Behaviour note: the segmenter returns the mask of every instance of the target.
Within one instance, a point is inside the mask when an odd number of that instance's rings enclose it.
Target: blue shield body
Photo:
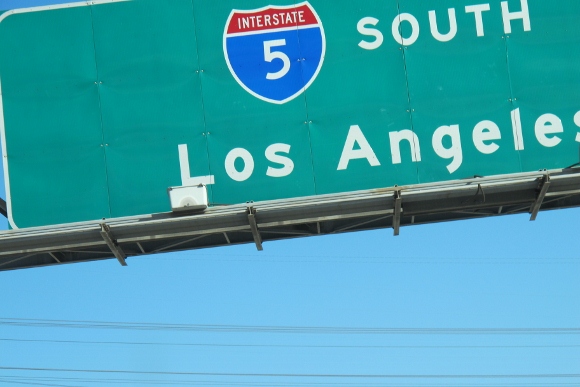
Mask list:
[[[313,82],[321,69],[325,52],[325,38],[322,25],[312,7],[307,2],[292,7],[269,7],[257,10],[245,11],[234,10],[231,15],[224,36],[224,52],[230,71],[238,83],[248,92],[258,98],[270,103],[283,104],[301,95]]]

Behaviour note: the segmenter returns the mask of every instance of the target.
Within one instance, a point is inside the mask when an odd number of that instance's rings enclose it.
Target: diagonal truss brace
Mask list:
[[[127,266],[126,260],[126,255],[120,246],[118,246],[112,234],[108,225],[104,223],[101,223],[101,229],[100,233],[102,237],[108,246],[111,251],[118,260],[122,266]]]
[[[58,264],[62,263],[62,261],[63,260],[59,259],[58,253],[54,253],[50,252],[48,253]]]
[[[402,209],[402,202],[401,191],[396,191],[394,197],[394,205],[393,220],[392,225],[393,223],[394,236],[399,236],[400,232],[401,217]]]
[[[549,173],[547,174],[541,179],[540,183],[539,192],[537,196],[536,200],[530,209],[531,216],[530,221],[535,221],[548,191],[551,182]]]
[[[255,218],[256,210],[254,207],[249,206],[247,209],[249,225],[253,236],[254,241],[258,250],[259,251],[263,251],[262,240],[257,224],[256,217]]]

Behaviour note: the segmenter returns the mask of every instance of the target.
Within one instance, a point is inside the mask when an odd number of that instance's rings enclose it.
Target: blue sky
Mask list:
[[[580,386],[580,377],[535,377],[539,375],[580,374],[580,335],[574,334],[503,333],[437,334],[424,330],[419,334],[354,334],[352,328],[580,328],[580,260],[577,248],[579,209],[540,213],[537,222],[529,222],[527,216],[513,216],[403,228],[399,238],[387,230],[268,243],[260,254],[250,245],[129,259],[129,266],[123,269],[116,260],[0,273],[0,387],[30,385],[73,386],[110,385],[115,386],[180,385],[415,386]],[[264,328],[244,329],[248,332],[214,331],[219,326],[290,327],[289,333],[267,333]],[[295,374],[407,375],[400,378],[299,377]],[[162,374],[128,374],[25,370],[32,368],[83,370],[157,372]],[[516,378],[411,378],[416,375],[512,375]],[[165,324],[155,330],[125,329],[118,322]],[[343,327],[340,333],[304,333],[304,327]],[[0,9],[49,1],[0,0]],[[107,329],[78,321],[111,322]],[[209,375],[169,375],[162,372],[205,373]],[[13,319],[37,319],[18,326]],[[199,324],[210,325],[214,332],[200,330]],[[188,324],[184,331],[166,324]],[[67,320],[67,328],[48,320]],[[243,376],[257,373],[287,376]],[[6,221],[1,219],[0,228],[6,229]]]
[[[19,8],[23,8],[43,5],[47,5],[63,3],[69,3],[72,1],[60,0],[2,0],[0,3],[0,10],[7,10]]]

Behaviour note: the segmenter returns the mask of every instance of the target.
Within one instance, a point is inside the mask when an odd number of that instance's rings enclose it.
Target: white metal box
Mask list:
[[[205,210],[208,206],[208,197],[206,185],[200,185],[198,186],[176,187],[172,187],[168,189],[172,211],[180,211]]]

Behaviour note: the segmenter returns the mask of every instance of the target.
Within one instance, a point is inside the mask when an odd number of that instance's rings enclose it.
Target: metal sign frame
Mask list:
[[[475,178],[450,182],[398,187],[348,193],[211,208],[204,213],[183,215],[167,213],[138,217],[9,231],[0,233],[0,271],[116,258],[123,265],[140,256],[179,251],[242,244],[253,243],[262,251],[264,242],[286,239],[376,229],[392,228],[397,236],[401,227],[447,221],[529,213],[532,221],[536,219],[540,210],[560,209],[580,206],[580,169],[565,169],[500,176]]]
[[[351,15],[354,8],[349,10],[347,21],[352,23],[352,35],[340,35],[346,25],[342,19],[333,20],[329,15],[337,16],[336,10],[322,0],[318,0],[317,10],[324,22],[324,34],[328,34],[328,57],[325,62],[325,68],[331,68],[330,72],[322,71],[317,82],[304,92],[312,106],[284,111],[280,105],[265,104],[238,87],[231,76],[233,72],[215,62],[224,49],[222,27],[211,24],[202,25],[201,21],[219,19],[228,15],[231,9],[227,1],[215,6],[221,16],[215,18],[199,17],[200,38],[210,49],[202,56],[199,49],[194,56],[191,41],[183,42],[190,50],[184,60],[187,66],[192,82],[198,82],[208,94],[207,100],[200,86],[198,94],[203,103],[197,106],[198,99],[191,97],[184,110],[191,112],[194,105],[201,109],[191,116],[197,119],[204,115],[203,125],[190,117],[190,123],[175,131],[181,138],[172,139],[160,160],[174,160],[169,169],[163,164],[154,176],[165,176],[172,169],[171,182],[163,180],[158,188],[156,180],[145,180],[141,187],[122,173],[116,175],[116,204],[111,206],[111,191],[109,186],[107,212],[100,208],[86,216],[82,214],[71,218],[48,218],[43,221],[30,222],[22,227],[90,219],[113,218],[77,223],[20,229],[0,233],[0,271],[40,266],[116,258],[121,265],[126,265],[134,258],[144,255],[247,243],[252,243],[261,251],[266,242],[282,239],[384,228],[393,228],[393,235],[399,235],[402,226],[512,214],[529,213],[532,221],[537,218],[539,211],[580,206],[580,169],[570,168],[536,171],[540,168],[561,168],[578,162],[580,114],[577,110],[578,93],[572,86],[566,96],[558,87],[565,89],[575,83],[559,78],[550,78],[538,71],[537,67],[528,67],[529,58],[521,54],[530,51],[528,44],[539,36],[538,49],[531,58],[536,60],[545,58],[548,45],[554,61],[567,64],[580,60],[580,56],[573,58],[570,50],[558,50],[566,55],[558,57],[552,47],[566,47],[568,40],[559,41],[545,40],[539,25],[557,32],[559,28],[575,27],[575,12],[572,16],[562,14],[562,20],[543,14],[552,9],[545,5],[534,7],[533,12],[529,12],[526,0],[520,0],[522,11],[510,7],[514,0],[499,2],[489,15],[496,14],[496,21],[485,25],[489,40],[484,38],[483,29],[472,31],[472,36],[458,36],[455,42],[449,42],[450,50],[441,50],[442,57],[426,56],[433,44],[447,44],[444,36],[432,31],[433,39],[414,42],[402,38],[403,27],[392,34],[396,41],[379,39],[377,34],[388,31],[391,19],[385,19],[378,25],[379,19]],[[65,215],[74,212],[58,206],[61,202],[71,203],[57,187],[65,186],[50,180],[42,185],[47,195],[52,192],[45,187],[52,187],[56,205],[50,207],[34,200],[35,196],[22,195],[37,192],[29,188],[28,182],[47,176],[46,171],[41,171],[34,178],[30,168],[10,177],[8,163],[25,154],[11,149],[12,154],[8,156],[4,118],[26,117],[30,101],[26,99],[22,109],[12,112],[8,107],[11,77],[18,79],[19,74],[27,75],[20,84],[14,83],[11,91],[18,90],[30,83],[30,73],[22,70],[30,60],[30,55],[42,46],[38,37],[30,40],[33,44],[27,47],[23,38],[8,41],[7,47],[22,47],[20,61],[16,60],[18,51],[13,52],[12,66],[3,67],[5,93],[3,102],[0,83],[0,135],[2,139],[7,195],[7,204],[0,200],[0,213],[9,215],[9,222],[16,228],[12,218],[11,183],[12,178],[13,197],[20,201],[20,208],[16,203],[17,214],[23,210],[29,211],[31,218],[38,218],[46,207],[52,209],[45,214]],[[106,141],[101,97],[108,89],[108,80],[93,73],[93,61],[98,65],[94,25],[101,26],[100,33],[111,33],[101,41],[101,49],[119,40],[120,34],[111,27],[110,16],[105,7],[91,9],[92,31],[88,31],[89,19],[82,21],[82,28],[86,33],[83,42],[93,39],[92,44],[83,45],[95,58],[87,61],[90,74],[83,79],[83,85],[94,87],[99,103],[93,103],[92,107],[98,106],[101,118],[93,133],[97,133],[100,142],[91,143],[92,150],[103,155],[135,154],[135,148],[125,147],[129,141],[118,139],[117,126],[110,124],[111,135]],[[228,170],[227,159],[232,154],[231,168],[240,157],[245,164],[245,159],[235,152],[241,150],[251,155],[281,152],[289,155],[290,142],[297,160],[309,154],[311,162],[300,174],[284,175],[290,183],[277,185],[271,183],[277,181],[264,176],[281,177],[261,173],[260,179],[250,180],[243,185],[236,185],[246,196],[227,195],[237,190],[228,187],[226,175],[240,184],[248,179],[234,178]],[[351,83],[352,95],[360,98],[367,93],[366,103],[376,115],[372,120],[368,111],[353,111],[356,115],[337,125],[333,124],[335,111],[328,106],[335,106],[330,86],[336,82],[337,74],[352,74],[361,69],[359,63],[372,63],[376,68],[385,69],[386,59],[393,60],[385,74],[394,78],[384,78],[380,85],[390,84],[390,89],[375,95],[370,92],[377,83],[377,72],[367,70],[357,74],[355,87]],[[473,83],[456,76],[457,69],[449,64],[446,56],[450,53],[465,55],[464,62],[458,56],[452,61],[458,68],[467,69],[477,55],[464,52],[467,48],[474,48],[474,39],[480,39],[492,55],[491,63],[502,64],[494,75],[502,75],[497,80],[497,89],[473,92]],[[183,186],[193,186],[201,183],[212,185],[218,180],[218,187],[210,187],[212,198],[208,203],[215,206],[204,212],[158,213],[169,210],[169,206],[160,205],[168,187],[173,187],[180,176]],[[210,101],[217,101],[224,84],[236,86],[227,90],[237,97],[227,97],[233,118],[229,122],[238,121],[245,113],[232,108],[234,104],[253,107],[248,122],[255,126],[252,136],[247,135],[247,125],[234,129],[220,120],[206,121],[206,107],[208,117],[222,114],[224,108],[220,102],[208,108]],[[0,14],[0,22],[11,15],[17,14],[131,1],[127,0],[95,0],[15,10]],[[385,1],[395,16],[394,25],[401,24],[402,15],[416,19],[412,14],[419,15],[418,2],[411,0],[400,0],[397,5]],[[439,63],[438,71],[449,80],[449,94],[436,92],[434,87],[425,85],[434,76],[420,67],[425,63]],[[152,9],[145,7],[150,18],[163,20],[172,26],[173,15],[183,15],[159,1]],[[35,123],[16,122],[8,128],[16,128],[16,132],[9,131],[8,138],[12,133],[20,133],[20,146],[27,151],[31,146],[30,135],[26,127],[39,128]],[[485,141],[501,141],[500,126],[506,130],[504,141],[513,135],[514,145],[501,146],[509,153],[497,153],[492,160],[488,155],[494,152]],[[133,19],[134,7],[139,5],[137,1],[130,4],[121,4],[110,8],[126,8],[121,15],[125,21],[134,20],[148,21],[145,26],[138,26],[144,31],[152,29],[151,19]],[[460,136],[471,136],[474,148],[458,148],[460,152],[451,156],[443,142],[443,137],[448,136],[453,146],[462,144]],[[333,58],[361,56],[361,61],[332,71]],[[88,136],[91,127],[85,111],[70,129],[84,128],[83,136]],[[540,78],[545,78],[548,87],[529,94],[524,86]],[[464,154],[470,157],[470,167],[452,175],[459,166],[446,165],[450,159],[462,161]],[[148,206],[129,208],[134,200],[127,193],[125,187],[130,185]],[[60,34],[58,38],[43,44],[53,50],[48,56],[55,58],[75,58],[64,51],[55,56],[56,46],[49,42],[65,41]],[[441,3],[434,6],[437,10],[422,13],[420,25],[434,24],[431,16],[443,11]],[[474,117],[451,119],[451,112],[471,112],[477,105],[486,107],[479,112],[473,111]],[[204,167],[198,171],[189,161],[188,145],[192,155],[202,155]],[[292,135],[287,140],[270,137],[270,125],[284,133],[291,129]],[[146,116],[144,122],[137,122],[136,115],[131,115],[124,123],[133,123],[141,130],[152,120]],[[141,159],[131,160],[134,169],[150,172],[151,165],[144,164]],[[87,173],[93,186],[105,187],[93,169],[93,174]],[[81,21],[74,13],[88,13],[87,9],[77,9],[59,13],[69,13],[70,20]],[[46,66],[47,55],[43,53],[36,59],[35,68]],[[199,26],[186,21],[187,29],[180,36],[192,36],[191,31]],[[523,29],[511,30],[511,19],[523,21]],[[382,161],[389,158],[388,142],[391,142],[391,163],[383,161],[383,169],[367,169],[381,167],[377,154]],[[120,158],[110,165],[124,167],[130,164],[126,158]],[[371,150],[363,157],[358,157],[357,144]],[[145,182],[155,193],[154,200],[145,196]],[[120,50],[112,52],[108,52],[110,62],[117,62]],[[550,95],[543,100],[543,90],[558,90],[559,96]],[[17,30],[7,30],[3,37],[21,37]],[[431,139],[433,147],[423,146],[423,154],[419,149],[419,137],[423,143]],[[27,31],[35,24],[39,29],[42,23],[17,24]],[[258,122],[266,105],[270,108],[270,115]],[[529,136],[533,139],[534,133],[538,143],[529,140],[524,151],[523,138]],[[278,118],[286,114],[292,115],[286,126]],[[51,163],[37,163],[55,171],[62,172]],[[33,83],[36,88],[49,77],[42,76]],[[70,105],[64,104],[62,110],[65,116],[70,116]],[[558,135],[566,138],[565,147],[555,148],[561,139]],[[377,8],[371,13],[382,17],[384,8]],[[486,95],[490,99],[481,104],[473,102]],[[448,181],[475,174],[487,176]],[[529,15],[534,15],[534,32],[531,32]],[[88,208],[85,202],[78,201],[77,210]],[[63,19],[53,19],[46,32]],[[78,173],[67,181],[79,184]],[[576,42],[580,41],[580,29],[574,30]],[[344,143],[343,155],[349,153],[348,157],[337,159]],[[336,43],[347,38],[350,44],[344,46]],[[76,53],[80,51],[71,48],[68,39],[64,46]],[[369,142],[378,145],[375,153],[370,146],[366,147]],[[508,63],[504,63],[507,52],[513,52]],[[191,139],[191,128],[196,128],[196,139]],[[163,43],[175,40],[176,35],[170,35]],[[406,155],[401,156],[401,142],[404,143]],[[142,89],[134,89],[135,96],[143,94]],[[97,11],[103,11],[100,19],[93,16]],[[448,104],[447,101],[462,101],[459,105]],[[257,201],[284,197],[293,197],[289,199]],[[481,74],[481,68],[474,68],[473,74]],[[59,164],[63,170],[72,162]],[[70,36],[72,30],[64,30],[64,36]],[[564,131],[563,116],[566,126],[574,129]],[[164,11],[172,17],[160,18]],[[139,41],[131,41],[131,47],[139,45]],[[384,107],[389,117],[379,113]],[[247,200],[257,200],[243,204],[233,204]],[[168,67],[167,73],[174,74],[173,67]],[[546,104],[541,110],[533,104]],[[126,23],[119,23],[125,30],[129,28]],[[17,191],[18,183],[22,183],[23,190]],[[155,129],[163,128],[165,123],[159,123]],[[156,214],[128,217],[122,216],[142,214]],[[546,18],[558,22],[546,24]],[[70,149],[79,149],[71,141]],[[68,191],[76,195],[76,191],[67,186]],[[49,105],[45,99],[38,106]],[[150,143],[161,142],[157,136]],[[262,193],[263,186],[272,192]],[[136,66],[125,66],[135,72]],[[262,157],[261,171],[266,166]],[[231,203],[225,207],[215,203]],[[468,15],[469,23],[473,22],[472,15]],[[253,143],[243,143],[250,137]],[[300,144],[304,145],[299,153],[297,149]],[[142,143],[136,143],[135,147],[143,147]],[[44,151],[42,143],[38,155]],[[75,161],[79,159],[80,151],[75,156]],[[571,73],[570,76],[579,76],[580,73]],[[384,106],[393,106],[392,112]],[[150,48],[143,48],[144,52],[150,52]],[[467,128],[467,132],[461,132],[460,128]],[[143,152],[148,156],[156,152]],[[202,172],[210,175],[198,177]],[[446,106],[437,105],[442,100]],[[115,99],[108,99],[112,106]],[[519,173],[488,176],[513,172]],[[146,65],[143,72],[149,74]],[[447,118],[436,117],[439,113]],[[361,189],[365,191],[344,192]],[[392,125],[395,131],[387,130]],[[266,156],[269,162],[277,163]],[[193,9],[193,20],[197,12]],[[555,66],[551,71],[559,72]],[[319,186],[310,179],[315,178]],[[438,183],[420,184],[430,181]],[[136,131],[141,137],[144,132]],[[189,167],[196,177],[191,176]],[[255,161],[251,158],[252,169]],[[221,77],[222,83],[215,81]],[[354,164],[357,159],[362,164]],[[107,171],[107,161],[103,165]],[[350,170],[347,164],[352,161]],[[371,42],[373,36],[378,40]],[[121,103],[114,106],[126,106]],[[492,164],[493,168],[485,169]]]

